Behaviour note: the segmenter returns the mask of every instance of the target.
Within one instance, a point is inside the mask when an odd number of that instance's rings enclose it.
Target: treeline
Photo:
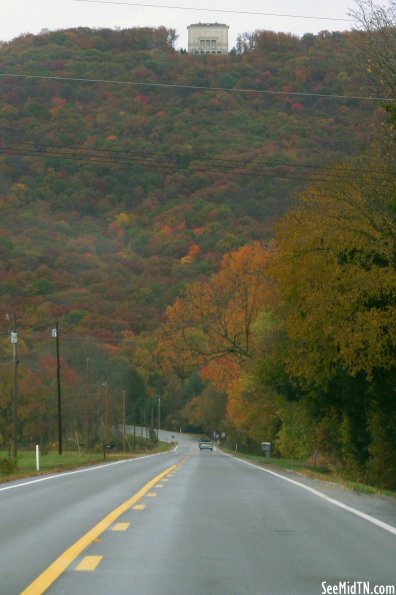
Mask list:
[[[157,400],[148,394],[150,386],[130,361],[129,353],[111,345],[106,337],[86,337],[71,335],[59,324],[61,417],[64,449],[82,447],[86,449],[102,448],[104,443],[115,442],[118,446],[122,443],[120,429],[123,422],[149,427],[153,424],[156,429],[158,411]],[[16,449],[30,447],[39,444],[43,450],[58,447],[58,400],[56,340],[51,335],[51,327],[46,328],[40,333],[22,328],[23,321],[19,320],[17,348],[16,378],[13,373],[13,355],[9,337],[4,336],[8,321],[2,323],[3,335],[1,342],[2,363],[0,369],[0,448],[14,452],[14,405],[16,409]]]
[[[324,172],[321,180],[302,194],[298,205],[278,223],[274,242],[267,248],[256,242],[224,256],[220,270],[207,280],[197,281],[188,287],[168,310],[167,321],[161,332],[159,347],[164,363],[182,374],[196,367],[204,384],[204,389],[187,404],[182,413],[186,421],[207,431],[227,432],[231,444],[258,452],[262,441],[271,441],[274,453],[284,457],[308,460],[335,470],[349,478],[395,489],[396,467],[396,230],[394,148],[392,144],[374,149],[360,160],[339,166],[338,178],[329,182]]]
[[[7,43],[3,42],[3,47],[7,47],[13,54],[13,49],[17,47],[17,53],[22,55],[25,50],[47,46],[50,53],[57,46],[61,46],[75,50],[84,50],[97,49],[101,51],[133,51],[156,50],[169,51],[174,50],[174,45],[177,35],[175,30],[162,27],[156,28],[144,27],[124,29],[92,29],[88,27],[79,27],[74,29],[51,31],[44,28],[39,35],[29,34],[22,34],[17,39]]]

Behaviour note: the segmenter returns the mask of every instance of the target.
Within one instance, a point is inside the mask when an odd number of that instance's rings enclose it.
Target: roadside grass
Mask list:
[[[24,478],[38,476],[66,471],[111,461],[136,458],[148,454],[155,454],[168,451],[172,445],[168,443],[158,442],[155,448],[149,450],[145,449],[125,452],[120,451],[92,452],[66,450],[61,456],[57,451],[49,451],[48,454],[40,454],[39,463],[39,472],[36,468],[36,453],[32,450],[18,450],[17,461],[16,467],[13,459],[8,459],[8,452],[4,450],[0,450],[0,482],[6,482]]]
[[[336,469],[321,465],[317,465],[293,459],[271,458],[266,458],[262,455],[252,455],[239,452],[235,454],[234,450],[222,446],[221,449],[230,454],[239,458],[251,461],[263,467],[275,467],[287,471],[292,471],[310,478],[335,483],[355,492],[362,494],[383,495],[396,498],[396,492],[391,490],[386,490],[373,486],[354,481],[342,476]]]

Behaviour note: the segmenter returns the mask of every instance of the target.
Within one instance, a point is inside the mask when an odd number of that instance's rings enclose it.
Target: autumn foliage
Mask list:
[[[270,289],[265,275],[269,256],[259,243],[253,243],[245,246],[223,257],[219,271],[206,280],[199,280],[188,286],[174,304],[167,309],[167,325],[163,328],[161,348],[166,359],[200,367],[203,377],[213,380],[219,387],[223,387],[229,380],[238,376],[240,365],[247,359],[251,358],[254,350],[253,327],[259,312],[268,305],[270,298]]]
[[[338,178],[330,183],[325,173],[317,184],[302,194],[298,208],[286,215],[277,227],[275,259],[271,274],[276,282],[279,299],[278,311],[284,322],[282,352],[277,357],[283,371],[283,394],[288,398],[300,401],[283,407],[283,427],[279,436],[281,449],[287,452],[298,430],[304,427],[308,449],[314,449],[340,460],[351,476],[393,487],[396,468],[395,437],[396,405],[394,390],[396,375],[396,219],[392,204],[396,191],[392,154],[393,144],[375,147],[352,165],[340,165]],[[270,378],[267,370],[263,377]],[[295,414],[289,417],[290,408]],[[301,454],[301,441],[298,448]]]
[[[12,354],[8,336],[12,314],[17,315],[19,336],[19,440],[28,444],[37,438],[51,445],[56,437],[54,345],[49,332],[58,319],[62,333],[61,352],[66,437],[84,436],[88,447],[103,439],[105,386],[108,390],[110,423],[115,429],[120,422],[121,398],[125,389],[129,423],[154,417],[161,396],[161,417],[168,428],[226,432],[229,442],[257,451],[262,440],[271,440],[274,454],[310,458],[314,452],[351,476],[390,487],[396,478],[395,397],[395,205],[394,144],[383,139],[372,151],[356,159],[386,120],[385,110],[378,102],[351,100],[349,96],[374,95],[356,67],[359,56],[355,41],[365,39],[359,32],[325,32],[300,37],[267,31],[241,34],[231,55],[194,57],[174,51],[175,31],[159,28],[116,31],[77,29],[23,36],[0,47],[3,71],[41,73],[45,78],[2,77],[0,100],[0,443],[8,446],[11,434]],[[139,85],[83,83],[77,79],[129,81]],[[255,89],[261,93],[240,93],[241,89]]]
[[[227,405],[223,422],[248,448],[264,439],[271,440],[274,449],[284,455],[319,459],[342,469],[352,477],[387,486],[394,485],[393,474],[396,468],[394,424],[396,419],[396,406],[393,389],[396,371],[396,306],[395,299],[396,277],[396,219],[392,204],[396,189],[387,149],[376,147],[352,164],[340,164],[332,181],[325,172],[301,195],[298,206],[282,218],[277,226],[275,240],[269,252],[258,243],[247,245],[225,256],[218,273],[189,285],[169,309],[160,344],[167,363],[180,368],[197,367],[203,380],[210,382],[227,396]],[[197,396],[184,411],[191,423],[203,415],[205,401]]]
[[[318,384],[332,373],[335,366],[342,365],[352,377],[363,372],[370,380],[376,369],[390,370],[395,364],[396,332],[396,305],[394,297],[396,284],[395,253],[396,219],[390,208],[390,197],[395,195],[396,189],[394,177],[378,180],[370,172],[354,180],[353,168],[339,165],[339,176],[336,182],[320,182],[302,194],[299,208],[289,213],[278,226],[276,246],[276,263],[273,270],[285,305],[287,333],[290,341],[289,353],[290,369],[294,375],[316,380]],[[374,160],[363,159],[358,165],[374,170],[386,166]]]

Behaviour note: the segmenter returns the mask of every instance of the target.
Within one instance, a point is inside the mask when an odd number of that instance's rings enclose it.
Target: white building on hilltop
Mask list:
[[[229,26],[218,23],[209,24],[203,23],[188,25],[188,53],[197,55],[203,54],[228,55],[228,34]]]

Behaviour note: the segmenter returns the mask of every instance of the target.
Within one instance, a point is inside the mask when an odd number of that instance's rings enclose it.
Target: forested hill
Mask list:
[[[353,96],[370,95],[370,90],[362,87],[353,33],[324,33],[299,37],[262,31],[242,38],[237,50],[228,56],[190,56],[173,50],[173,32],[164,29],[94,30],[81,28],[21,37],[0,47],[1,75],[0,84],[0,308],[6,312],[16,310],[23,326],[36,331],[47,329],[58,316],[64,327],[117,342],[122,331],[153,331],[182,286],[191,279],[215,271],[223,254],[253,239],[270,238],[274,219],[286,210],[295,196],[320,170],[357,154],[369,139],[381,106],[373,101],[328,97],[324,95]]]

